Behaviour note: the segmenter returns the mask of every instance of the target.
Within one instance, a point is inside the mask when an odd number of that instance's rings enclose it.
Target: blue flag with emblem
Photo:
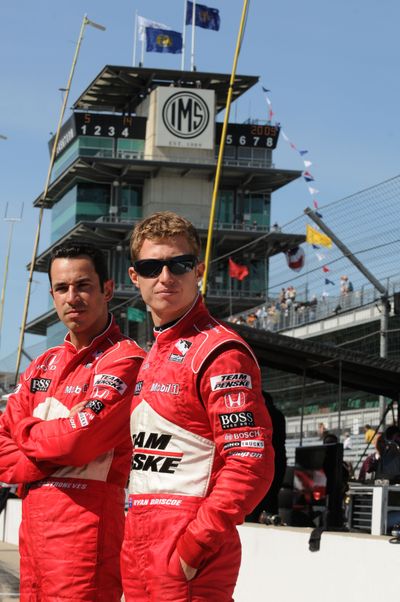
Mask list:
[[[212,30],[219,31],[220,27],[220,17],[218,9],[208,7],[204,5],[196,3],[195,8],[195,13],[194,24],[199,27]],[[186,21],[186,25],[190,25],[193,24],[193,12],[194,4],[192,1],[188,1],[187,4]]]
[[[182,33],[165,29],[159,29],[151,27],[146,27],[146,48],[147,52],[156,52],[177,54],[182,53]]]

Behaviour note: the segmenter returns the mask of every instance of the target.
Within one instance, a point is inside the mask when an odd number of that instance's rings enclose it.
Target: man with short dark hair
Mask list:
[[[264,495],[272,481],[274,457],[271,442],[271,423],[262,398],[260,370],[251,349],[237,334],[213,318],[206,309],[198,292],[198,283],[203,274],[204,266],[199,259],[200,243],[198,233],[189,221],[171,212],[161,212],[148,217],[136,226],[131,237],[132,266],[129,271],[132,282],[139,288],[144,301],[151,309],[156,340],[140,370],[132,404],[131,429],[133,452],[129,506],[122,555],[122,574],[126,602],[231,602],[240,565],[241,547],[236,527]]]
[[[119,602],[122,592],[119,563],[124,524],[125,487],[129,471],[131,448],[128,424],[131,399],[139,367],[145,354],[133,341],[122,335],[117,325],[108,312],[108,303],[113,295],[113,281],[109,279],[106,265],[102,252],[87,243],[57,247],[52,254],[49,270],[50,290],[58,316],[69,331],[62,344],[48,350],[29,365],[8,401],[5,413],[0,419],[0,480],[10,483],[23,483],[23,514],[20,533],[21,575],[21,602],[37,602],[47,600]]]

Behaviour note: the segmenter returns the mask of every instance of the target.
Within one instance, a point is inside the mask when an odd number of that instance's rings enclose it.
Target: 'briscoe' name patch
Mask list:
[[[100,374],[95,376],[94,385],[101,386],[107,386],[113,388],[118,391],[121,395],[127,390],[127,385],[119,377],[112,375],[104,374]]]
[[[93,411],[96,415],[100,413],[105,406],[104,405],[100,400],[98,400],[92,399],[94,400],[89,400],[85,405],[84,407],[89,409]]]
[[[210,378],[211,386],[213,391],[217,390],[241,387],[252,389],[252,380],[250,375],[242,373],[238,373],[234,374],[227,374],[215,376]]]
[[[39,378],[35,378],[31,379],[30,387],[30,391],[33,393],[38,392],[47,392],[51,383],[51,379]]]

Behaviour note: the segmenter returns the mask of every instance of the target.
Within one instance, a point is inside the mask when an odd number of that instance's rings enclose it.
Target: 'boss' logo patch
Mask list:
[[[39,378],[34,378],[32,379],[31,380],[30,386],[30,390],[32,393],[41,392],[46,392],[49,388],[51,383],[51,379]]]
[[[237,412],[224,414],[220,414],[219,418],[221,425],[224,430],[235,428],[248,427],[254,427],[254,416],[252,412],[248,411],[244,411],[242,412]]]
[[[99,414],[105,406],[104,405],[100,400],[94,400],[94,399],[87,402],[84,407],[92,410],[95,414]]]

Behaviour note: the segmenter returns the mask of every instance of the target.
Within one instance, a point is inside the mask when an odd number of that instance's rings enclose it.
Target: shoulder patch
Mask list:
[[[258,363],[254,353],[246,342],[238,335],[234,332],[227,329],[216,321],[215,327],[211,324],[207,323],[204,328],[199,327],[199,325],[194,324],[194,327],[203,339],[200,343],[193,357],[191,366],[194,373],[197,374],[207,357],[217,349],[222,346],[231,343],[235,343],[238,347],[248,351],[258,366]]]

